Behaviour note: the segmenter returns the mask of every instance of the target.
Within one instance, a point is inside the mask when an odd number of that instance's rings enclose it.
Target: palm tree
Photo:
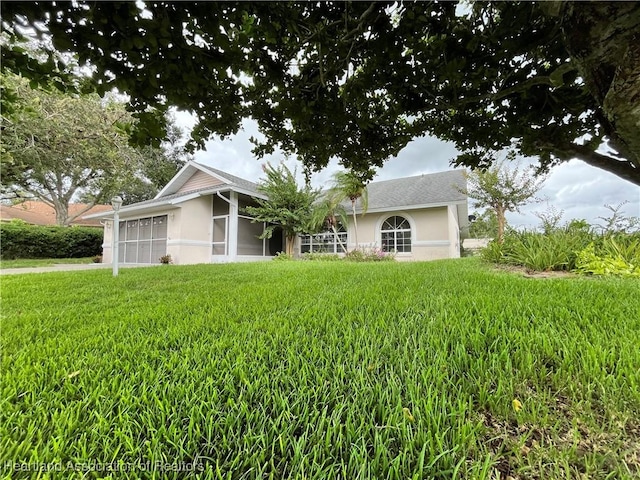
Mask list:
[[[311,231],[319,231],[328,228],[332,231],[343,252],[347,254],[347,247],[340,239],[337,227],[341,224],[345,226],[348,224],[346,211],[342,203],[344,199],[337,196],[331,190],[325,194],[314,206],[311,219]]]
[[[347,199],[351,201],[354,226],[354,232],[356,249],[359,245],[358,238],[358,230],[356,212],[356,203],[360,198],[361,210],[363,216],[365,214],[368,206],[368,194],[366,186],[360,178],[353,171],[338,172],[333,175],[333,185],[329,192],[329,196],[333,197],[338,204]]]

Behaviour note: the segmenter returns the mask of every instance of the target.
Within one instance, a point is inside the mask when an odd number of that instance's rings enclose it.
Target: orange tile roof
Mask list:
[[[43,202],[37,201],[27,201],[11,206],[0,205],[0,220],[7,221],[13,219],[19,219],[31,224],[40,225],[56,225],[56,219],[55,210],[50,206]],[[71,225],[90,226],[101,226],[99,219],[82,219],[84,215],[112,210],[111,205],[95,205],[71,222]],[[87,207],[87,204],[69,204],[69,214],[73,215]]]

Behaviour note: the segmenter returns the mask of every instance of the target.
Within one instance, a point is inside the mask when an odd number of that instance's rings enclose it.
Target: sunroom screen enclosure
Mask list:
[[[274,236],[270,239],[262,239],[258,237],[263,234],[265,227],[264,222],[254,222],[252,217],[246,213],[246,207],[255,205],[255,203],[249,196],[240,194],[236,196],[227,192],[213,196],[212,241],[212,257],[222,259],[229,256],[248,257],[258,257],[273,256],[282,249],[282,237],[281,232],[274,232]],[[234,229],[237,233],[235,238],[230,238]],[[235,227],[231,225],[235,222]],[[231,244],[235,241],[235,245]]]
[[[122,221],[119,224],[119,257],[118,261],[121,263],[137,263],[141,264],[150,263],[160,263],[160,257],[166,255],[167,243],[167,215],[148,217],[138,219]]]

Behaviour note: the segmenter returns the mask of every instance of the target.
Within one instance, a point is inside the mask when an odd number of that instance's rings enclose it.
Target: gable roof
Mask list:
[[[156,196],[155,199],[159,199],[166,196],[175,194],[180,192],[181,188],[198,172],[202,172],[216,180],[216,184],[222,184],[238,190],[242,190],[250,194],[258,194],[258,185],[255,183],[194,161],[188,162]]]
[[[55,209],[46,203],[39,201],[25,201],[12,206],[0,205],[0,218],[4,221],[15,219],[19,219],[34,225],[57,225]],[[83,218],[87,215],[96,214],[107,211],[111,211],[111,205],[95,205],[85,212],[83,216],[75,218],[70,224],[80,226],[93,226],[97,227],[101,226],[99,220],[90,220]],[[79,203],[69,205],[69,216],[73,216],[87,207],[87,204]]]
[[[466,181],[463,170],[453,170],[449,171],[375,182],[370,183],[367,187],[368,197],[368,211],[379,211],[403,208],[415,208],[456,203],[466,203],[468,197],[459,190],[466,188]]]
[[[231,190],[241,193],[261,198],[267,197],[258,191],[258,185],[255,183],[194,161],[189,161],[183,167],[153,199],[122,206],[120,210],[121,214],[138,211],[154,211],[169,207],[173,207],[178,204],[197,197],[223,191]],[[110,209],[103,214],[89,215],[85,218],[111,218],[114,210]],[[196,181],[190,181],[200,174],[204,174]],[[210,181],[206,182],[206,176],[210,177]]]
[[[458,190],[467,186],[463,170],[448,171],[370,183],[367,187],[368,193],[368,211],[386,211],[441,206],[452,204],[466,204],[467,196]],[[217,192],[231,190],[261,198],[267,197],[258,191],[258,184],[194,161],[189,161],[153,199],[123,206],[120,211],[124,213],[165,209],[199,196],[213,194]],[[88,218],[110,218],[114,212],[110,210],[104,214],[87,215]],[[203,173],[216,181],[207,183]],[[192,181],[196,176],[201,176],[196,181]],[[356,209],[361,211],[358,201]]]

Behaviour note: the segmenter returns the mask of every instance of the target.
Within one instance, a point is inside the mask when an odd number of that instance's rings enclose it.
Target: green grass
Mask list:
[[[4,260],[0,260],[0,268],[4,269],[17,268],[40,267],[46,267],[58,264],[89,264],[93,263],[93,257],[89,257],[87,258],[58,258],[36,259],[26,259]]]
[[[634,279],[588,278],[535,279],[493,270],[474,258],[426,263],[280,262],[122,270],[116,279],[105,270],[11,276],[2,279],[2,403],[0,407],[0,460],[13,462],[84,466],[120,462],[121,468],[166,462],[178,466],[196,462],[195,478],[417,479],[564,478],[636,478],[640,473],[640,282]],[[113,478],[184,478],[186,473],[132,469],[113,474]],[[36,473],[5,469],[6,478],[36,478]],[[87,478],[68,470],[52,474],[54,478]],[[514,410],[513,399],[522,402],[522,410]],[[103,472],[89,472],[89,477],[108,475]]]

